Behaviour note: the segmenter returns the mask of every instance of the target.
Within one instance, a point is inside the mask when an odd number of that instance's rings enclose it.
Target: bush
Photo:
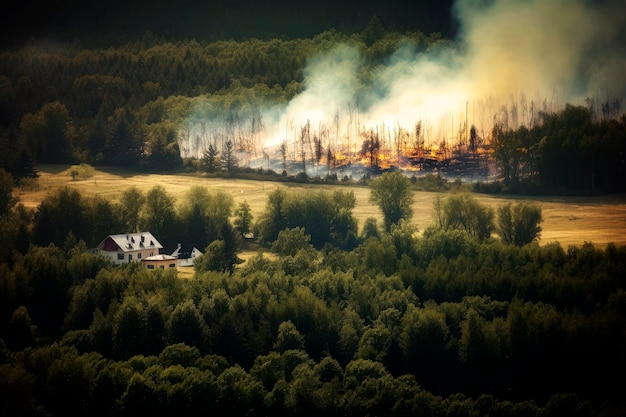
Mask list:
[[[18,184],[19,189],[23,191],[35,191],[39,190],[40,187],[39,183],[38,178],[26,177],[19,179]]]
[[[80,179],[86,179],[92,177],[95,173],[94,167],[90,165],[85,163],[81,163],[80,165],[72,165],[69,171],[71,176],[73,180]]]

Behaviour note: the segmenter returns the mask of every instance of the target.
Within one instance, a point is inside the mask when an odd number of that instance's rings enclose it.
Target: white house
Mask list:
[[[136,262],[149,257],[157,255],[163,247],[153,235],[149,232],[139,232],[135,233],[131,233],[112,235],[107,236],[97,247],[98,252],[110,258],[115,265],[119,265],[132,262]]]
[[[187,266],[194,266],[194,259],[203,253],[195,247],[190,252],[186,252],[182,251],[182,247],[179,242],[177,249],[173,252],[172,252],[171,256],[177,258],[177,265],[182,267]]]

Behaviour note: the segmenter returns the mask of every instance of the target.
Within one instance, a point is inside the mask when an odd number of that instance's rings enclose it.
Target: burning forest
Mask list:
[[[199,97],[178,135],[182,158],[202,158],[211,146],[220,153],[227,145],[234,149],[241,166],[312,176],[345,175],[356,178],[390,169],[399,169],[411,174],[436,173],[451,177],[486,180],[502,175],[493,160],[494,132],[512,132],[523,128],[531,131],[542,124],[547,116],[558,113],[571,104],[587,107],[593,121],[619,118],[626,86],[622,73],[626,71],[624,48],[618,23],[623,19],[613,3],[591,4],[585,1],[517,2],[498,0],[481,7],[468,0],[456,2],[455,9],[461,29],[457,42],[443,40],[429,44],[427,48],[400,42],[398,48],[382,62],[365,57],[358,42],[346,42],[335,45],[307,59],[300,90],[284,100],[271,100],[255,89],[250,89],[242,100],[228,102],[216,96]]]

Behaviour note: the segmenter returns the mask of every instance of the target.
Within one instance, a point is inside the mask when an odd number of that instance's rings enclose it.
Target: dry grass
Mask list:
[[[314,185],[235,179],[220,179],[184,174],[175,175],[139,174],[114,168],[96,170],[94,176],[85,180],[72,180],[69,166],[46,165],[38,167],[40,175],[38,189],[33,191],[18,190],[16,194],[22,204],[28,207],[37,207],[48,193],[65,186],[78,190],[86,195],[99,195],[113,202],[118,201],[123,191],[132,185],[145,192],[159,183],[179,202],[192,185],[201,185],[215,191],[220,190],[232,195],[236,205],[245,200],[250,206],[255,217],[264,211],[268,194],[280,187],[302,192],[309,190],[342,190],[354,192],[357,202],[353,212],[361,226],[367,217],[375,217],[382,225],[382,217],[377,206],[369,202],[369,190],[366,186],[346,185]],[[523,199],[541,205],[543,215],[541,243],[559,242],[564,247],[591,242],[598,247],[604,247],[610,242],[620,245],[626,245],[626,195],[614,195],[595,197],[541,197],[491,196],[475,194],[477,200],[495,207],[507,201]],[[425,192],[415,192],[413,205],[414,211],[413,222],[420,231],[432,224],[432,203],[437,193]],[[255,254],[255,250],[245,251],[242,257],[247,258]]]

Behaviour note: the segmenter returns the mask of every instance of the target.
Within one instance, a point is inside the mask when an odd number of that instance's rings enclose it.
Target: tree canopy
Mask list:
[[[397,224],[404,219],[411,219],[413,212],[412,205],[412,197],[411,184],[410,180],[399,171],[385,172],[379,177],[374,179],[369,183],[370,191],[370,200],[378,205],[383,215],[385,231],[390,231],[393,224]]]

